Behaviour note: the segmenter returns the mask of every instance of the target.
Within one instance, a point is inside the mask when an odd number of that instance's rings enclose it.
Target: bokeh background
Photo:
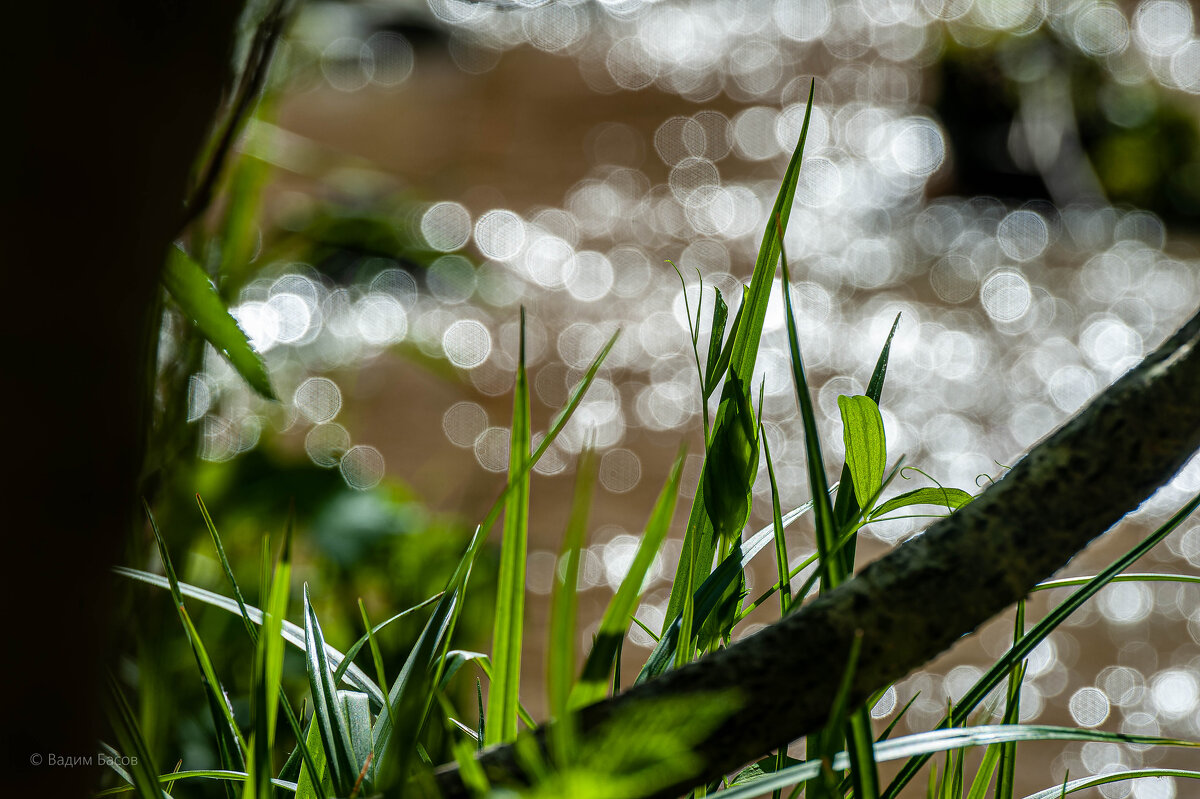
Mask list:
[[[603,342],[618,328],[621,337],[576,416],[539,465],[533,485],[524,702],[541,716],[543,624],[578,453],[593,435],[602,458],[583,574],[581,652],[632,557],[639,532],[681,441],[690,443],[681,518],[701,470],[701,408],[686,314],[700,302],[703,346],[715,287],[736,307],[814,85],[812,121],[786,241],[805,361],[814,387],[830,474],[843,458],[837,395],[861,393],[893,319],[901,314],[882,404],[890,451],[944,484],[976,492],[1190,317],[1200,299],[1200,42],[1191,5],[1173,0],[760,0],[739,3],[620,0],[490,3],[449,0],[304,3],[281,48],[264,99],[241,140],[212,223],[232,245],[209,258],[235,315],[265,359],[281,403],[262,401],[170,311],[163,328],[156,460],[164,530],[184,553],[186,580],[220,590],[221,576],[190,493],[203,494],[232,553],[254,564],[261,532],[278,532],[294,506],[301,578],[308,580],[331,642],[344,647],[359,635],[357,596],[377,621],[434,593],[504,483],[520,307],[525,307],[535,430],[544,429]],[[1200,735],[1200,586],[1168,583],[1110,586],[1031,656],[1020,719],[1196,738]],[[1012,639],[1008,615],[895,687],[872,712],[882,726],[918,692],[900,730],[927,730]],[[803,435],[793,392],[777,286],[754,382],[764,386],[763,416],[785,509],[808,500]],[[1184,761],[1160,749],[1094,743],[1022,746],[1018,788],[1025,793],[1093,772]],[[163,708],[176,703],[188,658],[142,643],[143,717],[188,762],[207,760],[203,711],[181,732]],[[1091,575],[1200,489],[1200,459],[1067,571]],[[487,560],[475,576],[458,646],[488,650],[493,564]],[[1194,573],[1200,565],[1200,522],[1186,523],[1137,570]],[[661,626],[680,543],[667,542],[637,615],[652,630]],[[930,520],[915,518],[868,526],[859,565],[920,531]],[[1158,778],[1104,787],[1105,798],[1172,799],[1189,788]],[[623,653],[626,673],[635,674],[653,641],[635,625]],[[413,624],[388,631],[381,643],[395,664],[419,629]],[[143,641],[174,634],[168,607],[159,619],[142,613]],[[770,488],[762,468],[751,528],[769,524]],[[804,519],[788,535],[797,562],[815,548]],[[465,717],[473,718],[474,674],[456,679]],[[766,562],[747,579],[765,588],[773,569]],[[1033,621],[1061,596],[1031,600]],[[239,621],[205,617],[214,636]]]

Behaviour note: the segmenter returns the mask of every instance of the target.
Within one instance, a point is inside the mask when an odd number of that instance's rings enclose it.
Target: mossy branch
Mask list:
[[[670,797],[741,766],[824,725],[856,631],[863,631],[862,649],[851,698],[861,703],[875,690],[906,675],[1021,598],[1170,479],[1200,445],[1200,313],[1159,348],[1019,462],[1008,474],[968,505],[868,567],[861,574],[780,621],[722,651],[582,710],[579,725],[584,734],[621,710],[657,698],[701,693],[735,686],[743,697],[742,707],[696,747],[705,770],[654,795]],[[484,750],[478,757],[492,783],[521,783],[527,780],[510,745]],[[438,787],[446,797],[466,797],[456,766],[445,766],[437,774]]]

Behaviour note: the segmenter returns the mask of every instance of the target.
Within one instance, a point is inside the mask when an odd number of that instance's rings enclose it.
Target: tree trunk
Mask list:
[[[9,137],[3,222],[5,308],[0,326],[5,349],[4,436],[8,449],[2,523],[5,530],[4,636],[15,679],[5,693],[5,748],[10,761],[6,791],[13,795],[83,796],[96,784],[97,768],[50,768],[51,756],[95,757],[102,728],[97,707],[107,639],[109,566],[119,558],[132,526],[146,430],[147,365],[158,331],[155,313],[161,263],[180,223],[188,178],[227,81],[240,0],[181,2],[138,0],[122,3],[18,2],[7,20],[5,130]]]

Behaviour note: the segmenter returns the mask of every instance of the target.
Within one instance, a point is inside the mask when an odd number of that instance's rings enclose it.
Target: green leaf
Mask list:
[[[520,340],[510,442],[509,483],[512,488],[505,502],[503,533],[495,607],[492,657],[496,674],[489,693],[486,745],[512,742],[516,738],[517,730],[524,614],[525,578],[528,535],[529,475],[526,465],[530,457],[530,400],[525,365],[525,311],[521,309]]]
[[[642,590],[646,575],[668,532],[674,513],[680,478],[685,457],[682,450],[675,460],[665,485],[659,495],[629,569],[608,606],[601,620],[593,646],[584,665],[582,677],[571,693],[569,703],[572,708],[580,708],[604,697],[608,679]]]
[[[225,306],[203,269],[180,248],[175,246],[170,252],[163,273],[163,283],[182,311],[197,327],[201,334],[220,352],[255,391],[267,399],[276,400],[263,359],[251,346],[246,335]]]
[[[338,694],[338,699],[341,704],[346,718],[353,755],[353,762],[362,764],[356,774],[352,794],[361,795],[365,793],[362,788],[372,752],[372,741],[369,699],[365,693],[341,690]]]
[[[846,529],[861,512],[852,489],[852,481],[848,465],[844,464],[839,481],[841,487],[837,492],[834,504],[834,518],[838,530]],[[890,348],[901,317],[898,312],[878,357],[865,395],[880,405],[890,354]],[[842,560],[844,569],[848,572],[853,572],[856,552],[856,538],[852,538],[843,549]]]
[[[197,779],[220,780],[232,783],[246,782],[248,778],[247,773],[217,769],[199,769],[197,770],[175,771],[158,775],[158,782],[166,784],[166,790],[169,794],[172,784],[176,781],[193,780]],[[119,786],[95,792],[92,796],[99,797],[117,795],[129,792],[130,788],[126,786]],[[286,791],[297,791],[296,783],[280,779],[272,779],[271,784]]]
[[[317,617],[312,607],[307,582],[304,586],[304,610],[306,641],[306,662],[314,710],[314,718],[319,730],[334,788],[339,795],[348,795],[353,789],[361,764],[355,762],[349,727],[343,704],[339,700],[326,654],[324,638]]]
[[[960,489],[946,488],[940,487],[926,487],[907,492],[892,498],[875,508],[867,517],[871,520],[875,520],[894,510],[905,507],[917,505],[931,505],[940,506],[950,511],[954,511],[970,502],[975,497]]]
[[[886,467],[886,444],[883,420],[878,406],[874,400],[864,395],[850,396],[842,395],[837,400],[844,427],[843,434],[846,453],[846,465],[850,471],[857,503],[866,510],[871,509],[866,505],[881,486]]]

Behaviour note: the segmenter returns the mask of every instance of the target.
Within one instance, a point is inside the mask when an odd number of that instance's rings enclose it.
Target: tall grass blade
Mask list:
[[[260,641],[256,622],[252,619],[214,523],[201,496],[197,494],[196,499],[225,574],[233,592],[237,607],[246,630],[257,651]],[[278,689],[278,700],[297,743],[303,741],[304,736],[298,720],[289,700],[280,682]],[[297,745],[294,754],[302,760],[305,768],[315,775],[315,765],[306,746]],[[289,548],[294,526],[294,507],[289,513],[285,533]],[[344,659],[335,675],[335,682],[340,680],[345,668],[353,658],[353,653]],[[283,630],[288,623],[284,617],[286,602],[284,610],[279,616],[280,625],[279,634],[287,638]],[[299,646],[303,650],[303,636],[301,632]],[[263,618],[260,611],[260,623]]]
[[[771,289],[787,221],[790,216],[811,115],[813,91],[810,86],[810,94],[799,140],[786,170],[759,249],[749,288],[745,294],[731,342],[729,373],[738,377],[747,386],[753,374]],[[685,531],[683,544],[663,625],[664,632],[681,615],[686,595],[710,573],[717,544],[712,523],[705,509],[705,496],[708,489],[706,475],[702,472]],[[731,406],[725,402],[719,406],[712,437],[720,436],[720,427],[730,424]]]
[[[142,503],[156,541],[176,611],[184,630],[200,673],[217,737],[218,756],[223,767],[228,770],[244,771],[247,744],[235,719],[232,708],[218,678],[206,648],[185,607],[181,586],[161,532],[148,504]],[[226,785],[226,790],[232,795],[232,787]]]
[[[764,430],[760,426],[760,437],[762,441],[771,489],[772,507],[772,531],[775,544],[776,562],[780,599],[781,615],[786,615],[790,608],[791,598],[789,564],[782,516],[780,508],[778,488],[769,447]]]
[[[375,759],[371,767],[376,776],[376,788],[387,789],[407,778],[409,765],[417,753],[419,737],[427,719],[435,692],[433,686],[438,685],[446,663],[449,640],[457,621],[464,592],[475,560],[486,536],[485,527],[479,526],[412,650],[391,689],[385,710],[379,716],[372,731]]]
[[[1000,745],[1000,757],[998,769],[997,786],[994,799],[1013,799],[1015,788],[1016,742],[1007,742]],[[1003,720],[1005,724],[1016,724],[1019,720],[1021,687],[1026,671],[1027,661],[1022,661],[1011,667],[1009,671],[1005,710]],[[1025,601],[1017,602],[1014,624],[1013,644],[1015,648],[1025,633]]]
[[[279,699],[281,693],[284,647],[282,624],[286,614],[290,591],[291,567],[291,552],[293,527],[289,519],[280,555],[269,588],[263,632],[256,645],[252,701],[254,730],[250,748],[251,756],[247,771],[249,775],[245,796],[271,799],[273,792],[271,784],[272,770],[272,753],[274,748]]]
[[[1086,601],[1164,539],[1200,506],[1200,494],[1197,494],[1157,530],[1117,559],[1050,612],[1027,632],[1005,655],[998,659],[959,701],[952,710],[939,724],[939,728],[961,725],[974,709],[1007,675],[1011,668],[1022,660]],[[895,799],[928,759],[919,755],[904,766],[884,791],[883,799]]]
[[[374,636],[375,631],[371,626],[363,600],[359,598],[358,603],[362,620],[366,631],[365,635],[368,640],[378,683],[381,689],[386,693],[388,689],[383,663],[382,655]],[[335,671],[335,683],[338,676]]]
[[[488,699],[487,745],[511,742],[516,739],[524,617],[525,577],[528,533],[529,475],[526,465],[530,457],[530,401],[525,365],[525,311],[521,309],[520,340],[510,442],[509,483],[512,488],[505,502],[502,547],[497,581],[492,656],[495,672]]]
[[[304,587],[304,610],[306,641],[306,662],[314,710],[314,722],[319,730],[333,786],[336,792],[342,796],[348,795],[354,786],[361,764],[355,762],[348,721],[333,680],[332,672],[325,652],[324,639],[319,623],[312,605],[307,583]]]
[[[574,495],[560,554],[556,563],[550,615],[550,635],[547,653],[546,677],[548,706],[551,718],[557,719],[558,757],[562,760],[573,747],[572,725],[568,710],[569,697],[575,681],[576,659],[576,619],[578,611],[578,587],[581,557],[596,480],[597,461],[594,450],[588,445],[581,455],[577,469]]]
[[[673,518],[680,479],[685,456],[681,450],[674,463],[667,480],[658,497],[631,565],[602,617],[593,647],[584,664],[582,676],[571,693],[569,703],[572,708],[585,706],[604,697],[607,683],[641,591],[646,575],[666,536]]]
[[[163,282],[167,290],[176,301],[185,315],[196,325],[199,331],[227,360],[252,389],[267,399],[277,400],[262,358],[251,346],[248,338],[228,310],[202,268],[179,247],[174,247],[169,254],[163,272]]]
[[[165,795],[158,784],[158,772],[135,715],[129,705],[115,678],[111,673],[106,674],[108,713],[119,743],[124,754],[130,758],[130,782],[141,799],[163,799]]]

